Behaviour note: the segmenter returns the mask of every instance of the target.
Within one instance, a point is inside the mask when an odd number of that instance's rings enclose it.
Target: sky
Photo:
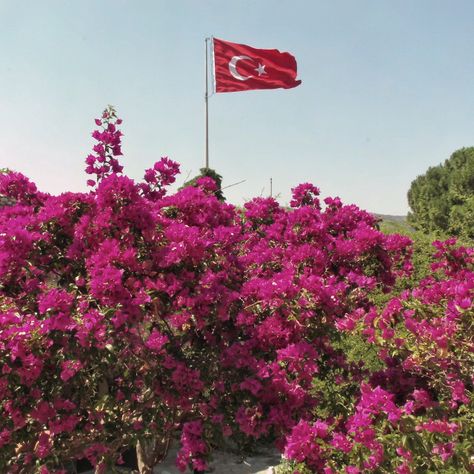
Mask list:
[[[319,186],[322,196],[339,196],[343,201],[373,212],[400,215],[408,213],[406,194],[413,179],[448,158],[457,149],[474,144],[474,1],[470,0],[303,0],[283,1],[271,0],[21,0],[0,0],[0,166],[20,171],[34,181],[42,191],[56,193],[87,190],[84,160],[93,145],[94,120],[109,103],[115,106],[122,120],[124,173],[136,180],[163,155],[181,163],[181,172],[177,185],[196,175],[204,165],[205,127],[204,115],[205,38],[211,36],[260,48],[275,48],[292,53],[298,62],[299,87],[287,90],[267,90],[214,94],[209,100],[210,166],[224,177],[223,187],[246,180],[224,191],[228,201],[238,205],[256,196],[268,196],[272,177],[273,193],[283,206],[290,201],[291,188],[305,181]]]

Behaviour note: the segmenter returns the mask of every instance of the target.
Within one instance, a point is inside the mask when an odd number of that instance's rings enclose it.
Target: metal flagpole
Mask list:
[[[209,146],[208,113],[208,100],[209,96],[208,87],[208,42],[211,38],[205,38],[205,50],[206,48],[205,57],[205,66],[206,70],[205,79],[205,134],[205,168],[208,169],[209,167]]]

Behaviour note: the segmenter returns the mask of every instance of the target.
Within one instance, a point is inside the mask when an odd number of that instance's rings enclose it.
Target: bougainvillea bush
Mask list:
[[[472,303],[474,295],[474,248],[456,247],[454,239],[444,242],[433,242],[436,249],[431,275],[422,280],[418,286],[393,298],[382,308],[357,309],[336,323],[339,328],[347,333],[365,338],[368,348],[376,348],[383,367],[371,373],[367,380],[363,382],[357,397],[346,397],[347,410],[343,416],[332,420],[324,419],[302,420],[294,427],[285,447],[286,458],[291,460],[281,472],[323,472],[327,474],[338,472],[356,473],[373,472],[406,474],[413,473],[440,472],[461,473],[474,472],[474,312]]]
[[[421,464],[424,452],[410,448],[413,436],[434,441],[429,455],[450,463],[467,437],[466,426],[455,417],[468,417],[473,375],[463,360],[445,360],[435,351],[443,331],[448,331],[447,356],[457,333],[464,344],[458,357],[472,357],[472,344],[458,326],[461,313],[469,326],[471,286],[449,290],[459,299],[433,296],[427,281],[419,293],[389,304],[380,317],[369,300],[372,291],[388,291],[399,275],[410,270],[408,238],[381,234],[372,215],[330,197],[320,202],[318,189],[307,183],[294,188],[290,211],[272,199],[255,198],[241,210],[216,198],[216,183],[205,177],[171,195],[166,187],[175,181],[180,166],[163,157],[136,182],[122,174],[120,121],[110,107],[96,123],[94,152],[86,158],[89,193],[42,194],[25,176],[15,172],[0,175],[0,193],[9,200],[0,210],[0,471],[9,473],[64,472],[70,461],[86,457],[101,472],[111,471],[127,447],[136,446],[143,474],[165,456],[170,442],[179,438],[178,467],[204,471],[214,448],[225,445],[245,449],[257,441],[274,443],[288,458],[313,472],[357,472],[396,464],[404,472]],[[369,344],[379,344],[382,369],[376,373],[348,359],[343,350],[348,331],[359,330]],[[445,304],[456,316],[438,325],[434,313]],[[432,297],[428,319],[415,304],[425,293]],[[413,304],[412,326],[404,326],[403,317]],[[424,337],[437,343],[425,347],[418,341]],[[431,373],[445,393],[432,384]],[[449,408],[443,401],[454,392]]]

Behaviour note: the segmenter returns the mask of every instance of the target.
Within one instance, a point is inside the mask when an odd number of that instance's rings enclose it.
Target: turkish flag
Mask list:
[[[291,54],[274,49],[259,49],[244,45],[213,38],[214,64],[216,92],[233,92],[260,89],[293,88],[301,84],[301,80],[296,80],[297,72],[297,64],[295,59]]]

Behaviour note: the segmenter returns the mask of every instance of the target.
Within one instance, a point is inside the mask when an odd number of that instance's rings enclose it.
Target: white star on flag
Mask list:
[[[254,69],[258,72],[259,77],[260,75],[266,74],[265,67],[266,66],[260,63],[259,63],[258,67]]]

